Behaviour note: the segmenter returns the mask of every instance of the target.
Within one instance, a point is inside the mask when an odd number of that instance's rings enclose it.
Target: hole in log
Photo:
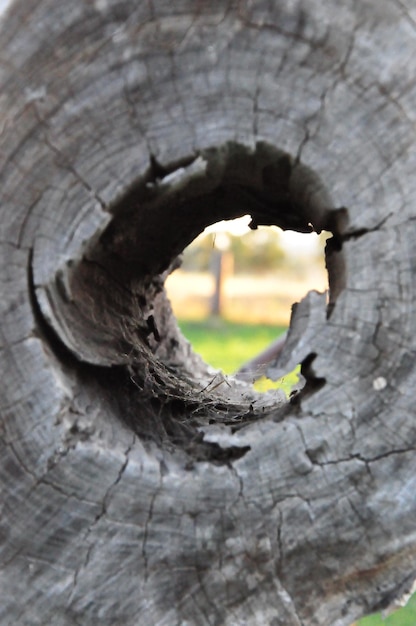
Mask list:
[[[335,234],[334,243],[328,245],[330,296],[329,315],[343,286],[343,272],[340,228],[347,216],[345,209],[335,210],[319,176],[291,156],[265,143],[258,143],[254,150],[233,142],[219,147],[205,150],[179,162],[161,165],[155,157],[151,157],[148,170],[111,209],[112,218],[106,229],[89,241],[76,258],[69,259],[66,265],[57,269],[55,280],[48,284],[37,281],[34,267],[32,292],[44,324],[53,328],[52,341],[58,340],[74,355],[74,361],[96,370],[95,378],[113,404],[115,413],[144,439],[150,439],[160,444],[185,449],[193,460],[209,460],[220,463],[230,462],[248,451],[232,445],[222,446],[208,437],[208,429],[219,426],[230,433],[258,419],[273,415],[274,420],[284,414],[286,402],[279,394],[263,394],[255,392],[251,385],[215,372],[196,355],[179,330],[164,288],[166,278],[178,264],[178,257],[189,243],[210,224],[239,217],[246,214],[251,216],[250,229],[272,225],[304,233],[330,230]],[[309,369],[304,367],[305,377],[309,377]]]
[[[298,369],[276,382],[267,377],[268,364],[277,359],[283,347],[293,302],[301,300],[312,288],[324,294],[328,289],[328,279],[323,252],[326,238],[330,234],[323,231],[319,237],[316,233],[308,234],[282,230],[275,226],[261,227],[253,231],[247,227],[252,218],[248,215],[238,219],[220,222],[208,227],[184,251],[181,266],[168,277],[165,284],[168,296],[183,333],[206,362],[228,374],[235,374],[239,379],[254,383],[256,391],[265,391],[275,388],[282,388],[288,396],[295,386],[299,388]]]

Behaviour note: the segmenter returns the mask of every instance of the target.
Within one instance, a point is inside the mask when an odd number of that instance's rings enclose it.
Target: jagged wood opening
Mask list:
[[[316,233],[298,233],[292,230],[284,231],[276,226],[263,227],[253,230],[249,230],[250,214],[232,220],[216,222],[204,230],[183,252],[180,265],[166,279],[165,288],[181,330],[190,342],[194,350],[215,368],[253,384],[256,390],[263,392],[279,389],[288,396],[304,386],[298,378],[299,366],[275,380],[270,379],[267,370],[270,362],[276,361],[284,345],[293,304],[302,299],[312,290],[328,294],[328,275],[325,264],[324,246],[331,233],[322,230],[321,237]],[[244,331],[240,324],[248,325]]]
[[[269,363],[277,359],[284,345],[293,304],[302,299],[311,290],[328,293],[328,274],[326,270],[324,248],[330,233],[322,230],[321,237],[316,233],[298,233],[292,230],[284,231],[276,226],[249,230],[250,214],[239,218],[209,225],[182,253],[180,266],[173,271],[165,282],[165,288],[182,331],[198,353],[214,367],[253,384],[259,392],[284,387],[288,395],[294,386],[299,389],[300,381],[289,372],[277,380],[270,379],[266,373]],[[248,335],[241,336],[236,324],[247,325]],[[263,336],[257,334],[257,330],[263,327],[266,332]],[[227,343],[222,345],[223,332],[227,333]],[[255,344],[245,343],[252,338],[256,338]],[[211,346],[217,347],[212,353]]]
[[[236,218],[248,213],[252,216],[251,227],[273,225],[302,232],[329,230],[335,234],[326,247],[330,287],[330,297],[327,311],[329,316],[344,283],[340,231],[345,219],[345,209],[335,210],[319,177],[311,170],[289,155],[266,143],[259,143],[252,149],[239,144],[230,143],[189,156],[178,163],[160,164],[153,156],[148,170],[125,196],[113,204],[111,222],[105,230],[85,245],[78,259],[72,259],[58,271],[52,284],[34,287],[39,314],[75,359],[96,372],[95,377],[117,402],[117,414],[140,436],[160,444],[184,448],[194,459],[226,462],[245,453],[246,448],[223,448],[204,440],[204,429],[213,424],[230,426],[234,430],[273,413],[273,420],[283,419],[288,407],[279,396],[267,400],[242,381],[221,379],[196,355],[179,331],[164,289],[164,281],[174,267],[181,252],[205,227],[220,220]],[[301,367],[307,382],[300,395],[309,393],[321,387],[325,381],[315,377],[313,370],[313,355],[308,355]],[[300,396],[290,400],[300,402]]]

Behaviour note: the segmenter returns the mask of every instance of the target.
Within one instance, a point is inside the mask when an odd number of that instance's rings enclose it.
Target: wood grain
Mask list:
[[[201,625],[346,626],[363,614],[385,606],[410,587],[416,575],[415,292],[415,21],[404,3],[391,0],[352,2],[181,1],[83,0],[14,0],[0,22],[1,396],[0,624],[28,625]],[[273,371],[277,372],[301,361],[307,384],[291,403],[257,393],[241,381],[213,382],[214,375],[181,337],[162,288],[166,274],[185,245],[208,224],[249,210],[255,223],[269,222],[298,230],[327,228],[335,234],[327,255],[331,293],[329,303],[311,293],[295,308],[286,348]]]

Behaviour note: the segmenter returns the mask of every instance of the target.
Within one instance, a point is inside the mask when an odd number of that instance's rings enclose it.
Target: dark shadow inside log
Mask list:
[[[344,285],[344,266],[342,260],[342,235],[347,219],[346,209],[335,209],[320,179],[313,171],[285,153],[266,143],[258,143],[254,149],[233,142],[189,156],[179,163],[161,164],[152,156],[147,170],[124,196],[115,201],[110,210],[112,217],[106,229],[84,244],[77,258],[69,259],[64,267],[58,268],[53,283],[44,285],[32,283],[33,303],[37,310],[38,321],[53,348],[71,355],[69,361],[91,384],[99,385],[101,395],[111,403],[113,412],[143,438],[174,448],[179,445],[194,460],[210,460],[223,463],[242,456],[249,448],[225,447],[204,440],[204,427],[215,424],[235,430],[261,418],[283,419],[289,404],[280,394],[268,394],[267,400],[248,384],[215,372],[197,356],[179,330],[164,289],[165,278],[179,262],[180,253],[205,227],[215,222],[251,214],[251,226],[272,225],[301,232],[328,230],[334,234],[326,249],[330,294],[327,312],[329,316]],[[305,394],[321,388],[325,381],[315,379],[311,364],[315,355],[310,355],[301,366],[306,379]],[[300,402],[302,391],[295,400]]]

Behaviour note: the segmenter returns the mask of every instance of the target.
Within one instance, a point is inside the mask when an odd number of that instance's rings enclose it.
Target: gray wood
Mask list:
[[[347,626],[359,616],[385,606],[409,589],[416,576],[415,267],[416,263],[415,16],[411,1],[214,1],[14,0],[0,20],[1,403],[0,623],[26,625],[194,625]],[[325,228],[335,233],[326,253],[330,280],[330,301],[311,293],[295,310],[285,350],[272,369],[275,375],[300,361],[307,384],[289,403],[278,394],[258,395],[244,382],[226,380],[206,366],[179,335],[162,284],[183,247],[210,222],[251,212],[253,225],[273,223],[302,231]]]

